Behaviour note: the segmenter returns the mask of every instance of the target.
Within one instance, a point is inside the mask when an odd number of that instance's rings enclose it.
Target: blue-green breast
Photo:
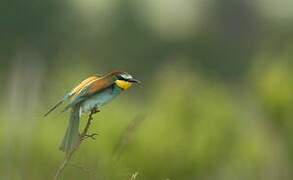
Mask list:
[[[92,96],[86,100],[81,104],[82,112],[89,112],[93,109],[95,108],[99,108],[103,106],[112,100],[120,94],[123,90],[119,87],[115,85],[110,86],[112,87],[107,88],[104,90]]]

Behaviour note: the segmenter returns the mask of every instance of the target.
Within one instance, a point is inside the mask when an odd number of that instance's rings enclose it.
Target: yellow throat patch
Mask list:
[[[129,88],[133,85],[131,84],[133,83],[122,80],[116,80],[115,82],[117,86],[118,86],[124,90],[130,89]]]

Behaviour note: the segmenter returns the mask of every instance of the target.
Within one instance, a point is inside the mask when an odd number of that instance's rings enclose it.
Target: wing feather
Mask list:
[[[73,88],[69,94],[71,96],[75,95],[76,94],[80,93],[80,91],[86,87],[94,81],[98,80],[99,78],[98,76],[94,75],[84,80],[78,85],[74,88]]]

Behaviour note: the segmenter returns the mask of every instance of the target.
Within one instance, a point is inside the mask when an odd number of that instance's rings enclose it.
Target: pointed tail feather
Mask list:
[[[59,106],[67,99],[68,99],[69,95],[66,95],[65,97],[60,100],[52,107],[48,110],[48,112],[44,114],[44,118],[45,117],[49,114]]]
[[[69,121],[69,125],[68,126],[64,137],[59,149],[67,154],[71,152],[75,149],[77,144],[79,141],[79,129],[80,115],[79,113],[80,105],[73,106]]]

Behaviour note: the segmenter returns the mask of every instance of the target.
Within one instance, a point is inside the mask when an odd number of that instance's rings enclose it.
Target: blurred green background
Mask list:
[[[0,5],[1,9],[0,24],[0,95],[1,99],[0,122],[0,179],[17,180],[51,179],[65,155],[57,150],[68,123],[68,113],[59,114],[55,113],[46,118],[41,117],[44,112],[75,85],[88,76],[95,73],[102,74],[113,69],[120,69],[128,71],[143,82],[122,95],[96,115],[90,131],[99,133],[97,140],[84,142],[62,175],[62,179],[129,180],[132,174],[138,172],[137,180],[215,180],[260,180],[293,179],[293,50],[293,1],[287,0],[145,0],[138,1],[130,0],[48,0],[44,1],[30,0],[1,0]]]

